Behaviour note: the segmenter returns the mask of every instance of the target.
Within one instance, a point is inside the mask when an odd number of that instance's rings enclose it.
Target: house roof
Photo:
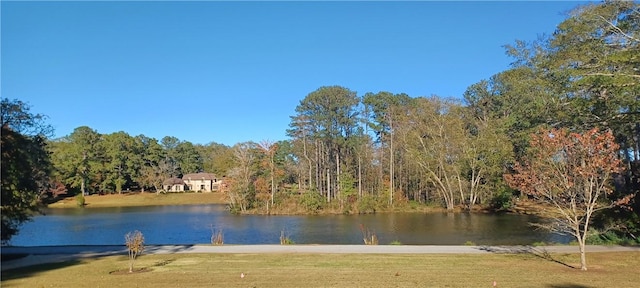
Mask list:
[[[182,179],[187,180],[209,180],[220,179],[216,175],[212,173],[207,173],[202,172],[198,173],[192,173],[183,175]]]
[[[163,183],[163,185],[180,185],[180,184],[184,185],[185,183],[182,179],[174,177],[175,178],[170,178],[165,180]]]

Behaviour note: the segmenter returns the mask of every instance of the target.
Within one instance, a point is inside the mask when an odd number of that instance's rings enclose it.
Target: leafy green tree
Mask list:
[[[512,83],[520,82],[523,89],[514,95],[525,98],[530,94],[527,90],[544,92],[545,98],[537,98],[542,107],[549,107],[552,112],[545,115],[544,121],[536,121],[552,127],[564,127],[579,131],[597,128],[611,130],[620,148],[626,170],[625,175],[621,175],[616,191],[618,197],[632,192],[639,196],[637,165],[640,161],[640,103],[640,72],[638,68],[640,64],[640,16],[640,5],[635,1],[604,1],[580,6],[573,10],[552,35],[530,43],[519,41],[514,46],[508,46],[507,52],[515,58],[514,69],[531,71],[529,78],[516,77]],[[627,219],[639,219],[637,210],[618,213],[623,227],[639,227],[633,223],[629,223]],[[519,119],[527,119],[525,111],[511,110],[505,106],[500,112],[516,111],[520,115]],[[496,86],[500,95],[516,90]],[[515,147],[526,147],[525,137],[512,137],[521,141]],[[513,129],[524,136],[532,131]],[[637,228],[627,232],[632,234],[640,233]],[[525,149],[521,149],[516,153],[520,157]],[[536,125],[531,125],[534,131]]]
[[[582,6],[572,11],[571,17],[559,24],[555,33],[546,43],[547,49],[543,50],[544,57],[539,66],[547,71],[545,76],[550,77],[561,75],[568,79],[565,94],[571,106],[568,110],[568,123],[588,129],[597,126],[613,129],[617,138],[634,130],[634,125],[640,121],[638,114],[640,107],[637,96],[640,92],[640,58],[640,23],[640,4],[632,1],[605,1],[601,3]]]
[[[296,156],[294,153],[292,142],[287,140],[282,140],[275,143],[276,147],[276,151],[274,156],[274,160],[277,167],[283,171],[280,178],[275,181],[282,182],[288,184],[293,184],[299,180],[298,171],[296,160]]]
[[[380,92],[376,94],[368,93],[364,95],[362,101],[366,109],[370,112],[371,118],[366,120],[366,125],[374,131],[381,150],[385,145],[389,151],[388,164],[389,192],[389,205],[393,204],[396,173],[395,173],[397,149],[397,140],[394,145],[395,132],[400,121],[400,117],[405,113],[412,100],[407,94],[393,94],[389,92]],[[384,160],[380,158],[380,163]],[[383,171],[381,166],[381,172]]]
[[[405,133],[405,146],[410,157],[420,167],[425,179],[431,184],[448,210],[453,210],[456,204],[463,199],[465,182],[462,172],[465,153],[463,145],[466,141],[463,118],[461,117],[462,107],[452,99],[441,99],[437,97],[430,98],[416,98],[416,105],[409,111],[408,122],[402,126],[410,130]]]
[[[166,161],[165,152],[162,147],[155,138],[151,138],[143,135],[139,135],[135,137],[136,144],[140,147],[141,163],[140,169],[134,181],[135,181],[140,185],[143,193],[147,187],[152,187],[156,190],[156,194],[162,191],[162,184],[165,179],[169,178],[170,173],[169,165]]]
[[[291,128],[288,132],[291,137],[302,137],[303,148],[307,149],[307,142],[314,146],[308,149],[315,151],[314,159],[315,167],[310,166],[314,179],[313,183],[327,198],[328,202],[340,196],[338,181],[341,173],[340,169],[341,163],[352,165],[354,158],[350,157],[353,151],[349,140],[358,133],[358,111],[359,99],[354,91],[339,86],[324,86],[307,95],[296,108],[297,115],[292,118]],[[305,158],[309,159],[312,155],[305,153]]]
[[[82,126],[77,128],[69,135],[53,142],[52,148],[53,156],[52,161],[57,175],[63,183],[71,187],[80,189],[81,195],[87,195],[89,186],[97,190],[105,177],[101,174],[104,154],[103,148],[100,144],[102,136],[96,131],[86,126]]]
[[[179,159],[180,158],[178,150],[178,145],[180,144],[180,140],[178,138],[171,136],[166,136],[161,139],[160,143],[165,153],[165,161],[169,166],[169,177],[177,177],[182,176],[183,172],[181,171]]]
[[[462,176],[468,184],[467,197],[465,201],[469,206],[475,205],[479,202],[484,203],[489,199],[495,196],[495,191],[504,191],[507,186],[502,180],[502,176],[505,172],[507,166],[514,161],[513,150],[513,146],[508,136],[502,127],[501,119],[487,118],[489,119],[478,118],[466,114],[463,109],[465,120],[465,137],[464,142],[460,143],[462,151]]]
[[[199,172],[203,170],[203,162],[202,157],[195,146],[191,142],[187,141],[183,141],[178,144],[175,148],[175,152],[174,156],[180,168],[180,170],[183,174]]]
[[[137,143],[135,139],[126,133],[121,131],[103,136],[103,141],[101,142],[105,152],[104,157],[104,166],[106,175],[104,184],[111,189],[120,194],[125,186],[131,186],[134,179],[138,178],[138,174],[143,160],[141,156],[142,152],[141,143]]]
[[[541,125],[557,125],[557,116],[563,112],[562,102],[557,89],[557,83],[541,76],[538,70],[528,66],[518,66],[494,75],[488,80],[483,80],[468,87],[463,96],[473,116],[485,122],[493,121],[503,125],[495,129],[504,129],[514,146],[514,153],[518,156],[522,156],[528,145],[530,134]]]
[[[204,171],[210,172],[220,176],[225,176],[228,172],[234,165],[234,159],[233,150],[228,146],[218,143],[212,142],[208,144],[200,147],[200,151],[199,152],[202,157]]]
[[[313,132],[312,122],[308,120],[308,117],[304,115],[291,116],[290,129],[287,129],[287,134],[292,138],[291,143],[291,150],[297,159],[295,167],[298,175],[298,184],[300,189],[308,191],[317,188],[318,184],[317,173],[313,173],[317,167],[317,157],[313,157],[317,155],[314,150],[315,146],[311,136]]]
[[[49,191],[51,165],[48,153],[46,149],[46,135],[52,131],[51,127],[44,123],[45,115],[30,113],[30,105],[18,100],[1,99],[1,110],[1,166],[1,241],[4,243],[17,233],[20,225],[24,222],[30,220],[33,213],[38,210],[39,196]]]

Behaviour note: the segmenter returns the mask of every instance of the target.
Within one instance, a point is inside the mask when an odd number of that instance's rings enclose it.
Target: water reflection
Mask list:
[[[493,215],[466,213],[437,213],[433,214],[405,213],[362,215],[324,215],[282,216],[230,215],[223,205],[195,205],[187,206],[129,207],[80,209],[52,209],[22,226],[20,233],[11,240],[10,244],[20,246],[71,245],[118,245],[124,243],[124,236],[128,231],[139,230],[144,233],[147,244],[185,244],[210,243],[212,229],[223,229],[225,244],[279,244],[280,230],[286,230],[291,239],[299,244],[363,244],[359,228],[361,223],[377,234],[381,245],[399,241],[404,244],[427,245],[461,245],[468,241],[481,245],[523,245],[541,241],[567,243],[570,238],[531,229],[529,223],[541,220],[533,216],[523,215]]]

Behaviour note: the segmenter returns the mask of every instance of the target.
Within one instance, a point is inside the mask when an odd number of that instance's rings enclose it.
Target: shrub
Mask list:
[[[224,240],[223,233],[222,229],[214,229],[212,226],[212,232],[211,241],[212,245],[222,245],[224,244]]]
[[[505,189],[498,191],[491,200],[491,207],[495,210],[499,211],[502,210],[506,210],[512,208],[513,204],[513,195],[511,190],[507,189]]]
[[[357,205],[359,213],[375,213],[377,209],[378,205],[378,204],[374,196],[369,195],[365,195],[359,199]]]
[[[549,244],[543,241],[538,241],[531,244],[531,245],[535,247],[548,246]]]
[[[300,203],[308,212],[312,212],[315,213],[322,209],[323,207],[324,202],[324,198],[318,193],[314,191],[310,191],[310,192],[303,193],[300,199]]]
[[[391,242],[390,241],[390,245],[402,245],[402,244],[399,240],[395,240]]]
[[[86,204],[84,195],[81,193],[77,195],[76,194],[75,198],[77,206],[82,207],[84,207]]]
[[[605,232],[594,231],[587,236],[586,242],[591,245],[637,245],[639,240],[624,237],[620,235],[613,231],[609,231]]]
[[[125,235],[125,243],[127,247],[128,251],[129,261],[129,273],[133,272],[133,265],[137,257],[143,252],[144,248],[144,236],[140,231],[136,230]]]
[[[280,244],[283,245],[291,245],[296,243],[286,234],[284,229],[282,230],[281,231],[280,240]]]

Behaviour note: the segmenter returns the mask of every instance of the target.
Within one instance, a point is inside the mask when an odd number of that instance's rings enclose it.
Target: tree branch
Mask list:
[[[610,21],[600,15],[597,16],[600,18],[608,24],[618,33],[624,37],[632,41],[636,42],[640,42],[640,39],[638,39],[632,36],[627,34],[623,31],[617,26]]]
[[[592,73],[584,74],[583,76],[621,76],[625,76],[635,78],[639,78],[640,80],[640,75],[626,74],[621,74],[607,73],[603,73],[595,72],[597,73]]]

